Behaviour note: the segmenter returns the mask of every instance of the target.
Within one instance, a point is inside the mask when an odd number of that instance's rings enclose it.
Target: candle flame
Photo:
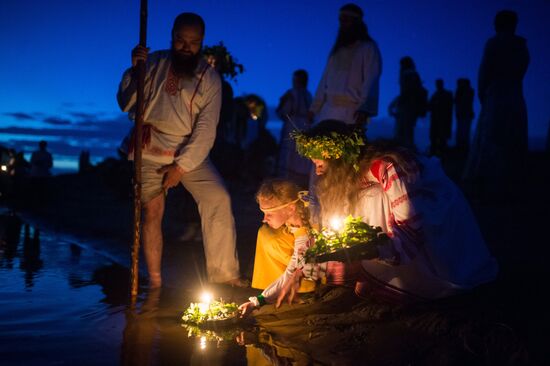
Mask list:
[[[213,297],[211,293],[207,292],[203,292],[200,298],[201,302],[208,304],[212,301]]]
[[[331,229],[337,232],[339,232],[343,227],[343,219],[337,216],[333,216],[329,221],[329,222]]]
[[[206,336],[201,336],[200,341],[200,349],[202,350],[206,349],[207,343]]]

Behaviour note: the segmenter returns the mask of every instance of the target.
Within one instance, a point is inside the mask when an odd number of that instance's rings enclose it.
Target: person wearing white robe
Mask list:
[[[340,29],[336,43],[330,55],[321,80],[318,85],[310,110],[310,120],[321,121],[327,119],[341,120],[348,124],[358,123],[363,125],[370,118],[378,114],[379,92],[379,81],[382,69],[381,55],[377,44],[369,35],[365,24],[362,19],[363,13],[359,7],[353,4],[347,4],[340,9]]]
[[[290,135],[293,130],[305,130],[309,125],[307,118],[308,110],[312,101],[311,93],[307,89],[307,84],[308,76],[306,70],[296,70],[293,75],[293,88],[288,90],[281,98],[276,111],[278,116],[283,122],[280,141],[280,149],[278,161],[278,171],[279,175],[293,180],[306,186],[309,172],[311,168],[310,161],[300,156],[296,151],[296,147],[294,141]]]
[[[191,194],[197,203],[201,218],[208,280],[215,283],[224,283],[243,287],[247,285],[240,278],[239,265],[236,248],[236,232],[230,197],[220,176],[208,158],[215,138],[221,103],[221,82],[218,73],[203,60],[200,54],[204,32],[204,23],[198,14],[182,13],[175,20],[172,32],[172,49],[154,52],[148,55],[148,50],[139,45],[132,51],[132,64],[145,60],[146,68],[144,95],[143,158],[141,170],[143,182],[141,192],[144,213],[143,234],[144,251],[149,275],[149,287],[161,287],[161,263],[163,242],[162,233],[162,220],[167,190],[181,183]],[[120,83],[117,98],[121,110],[129,113],[131,119],[135,118],[136,100],[136,84],[133,67],[125,71]],[[182,66],[188,65],[186,72],[177,72]],[[130,145],[129,158],[133,160],[133,151]],[[196,64],[189,62],[193,57],[197,59]]]
[[[314,148],[300,150],[311,158],[320,177],[316,193],[319,199],[323,221],[334,216],[359,215],[366,224],[380,227],[390,239],[377,246],[377,252],[371,259],[361,260],[361,270],[357,277],[356,292],[359,296],[378,298],[397,303],[410,303],[445,297],[465,291],[494,280],[498,271],[497,262],[488,250],[472,212],[461,191],[444,173],[437,158],[424,158],[400,147],[381,142],[370,142],[366,145],[357,144],[360,135],[342,122],[327,120],[320,123],[304,133],[303,141]],[[341,146],[343,153],[332,158],[330,148],[320,153],[321,144]]]

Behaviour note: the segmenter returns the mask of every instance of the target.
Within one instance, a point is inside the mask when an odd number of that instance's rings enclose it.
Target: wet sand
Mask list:
[[[550,272],[545,257],[550,252],[544,232],[549,216],[545,209],[550,201],[548,193],[543,192],[549,173],[539,168],[547,162],[541,155],[533,155],[531,161],[535,175],[526,177],[526,186],[519,189],[515,201],[474,202],[473,207],[484,235],[501,268],[499,279],[466,295],[411,307],[399,307],[356,298],[351,289],[322,287],[313,295],[303,298],[304,304],[283,305],[279,310],[269,304],[256,312],[254,318],[236,327],[212,332],[194,332],[182,327],[179,318],[190,301],[196,301],[204,275],[204,258],[200,235],[192,232],[198,221],[194,206],[180,191],[171,192],[175,199],[168,207],[164,225],[167,233],[164,260],[165,287],[161,293],[147,293],[144,279],[136,312],[128,313],[128,269],[131,240],[131,206],[126,183],[109,172],[99,170],[86,176],[57,176],[50,181],[47,201],[39,206],[21,203],[20,216],[33,227],[40,227],[42,234],[38,261],[33,261],[32,250],[25,250],[23,229],[17,246],[3,244],[0,261],[0,292],[3,310],[0,319],[0,352],[10,364],[220,364],[334,364],[341,365],[370,364],[515,365],[544,364],[548,325],[547,302],[543,300],[544,282]],[[256,232],[261,218],[250,190],[229,181],[237,225],[239,256],[243,273],[251,275]],[[227,300],[239,303],[258,291],[251,289],[236,289],[219,286],[213,292]],[[450,177],[456,177],[457,166],[447,165]],[[26,285],[26,277],[34,278],[34,286]]]

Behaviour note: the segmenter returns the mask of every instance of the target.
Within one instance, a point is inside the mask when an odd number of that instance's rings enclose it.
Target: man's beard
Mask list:
[[[181,78],[191,78],[195,75],[195,71],[198,65],[202,53],[199,52],[195,54],[184,54],[173,49],[171,51],[171,56],[172,68],[175,75]]]

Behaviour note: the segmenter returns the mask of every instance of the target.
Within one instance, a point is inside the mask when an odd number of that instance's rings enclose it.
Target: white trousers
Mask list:
[[[231,199],[218,172],[208,159],[207,159],[195,169],[183,175],[181,181],[184,187],[190,192],[197,204],[201,219],[201,223],[208,281],[219,283],[240,277],[239,266],[236,248],[236,235],[235,224],[231,206]],[[163,164],[143,159],[142,168],[142,198],[145,203],[162,193],[162,183],[163,175],[155,173]]]

